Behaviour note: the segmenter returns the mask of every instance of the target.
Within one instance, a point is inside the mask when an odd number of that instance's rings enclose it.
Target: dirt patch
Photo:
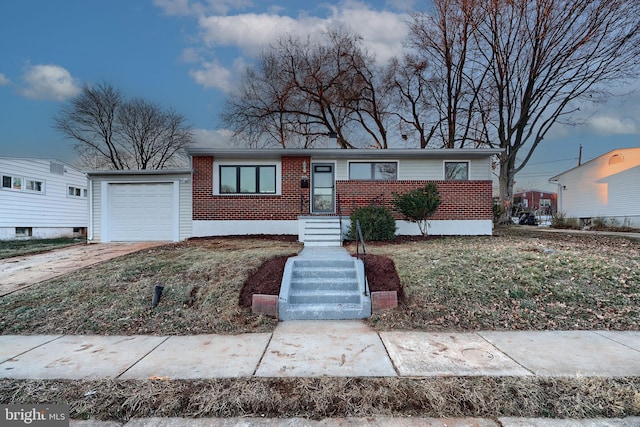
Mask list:
[[[286,262],[288,258],[297,255],[292,253],[292,255],[280,256],[275,257],[263,263],[254,274],[250,275],[243,285],[240,293],[239,304],[241,307],[250,308],[252,305],[252,294],[279,295],[280,288]]]
[[[252,307],[252,294],[279,295],[280,288],[287,259],[296,255],[292,254],[287,256],[281,256],[275,257],[264,262],[245,282],[240,293],[239,306],[247,308]],[[404,296],[402,285],[394,264],[393,260],[385,256],[368,254],[366,257],[366,274],[371,291],[397,291],[398,299],[400,303]]]

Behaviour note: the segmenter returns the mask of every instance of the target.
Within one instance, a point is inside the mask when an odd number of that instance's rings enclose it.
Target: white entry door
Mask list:
[[[312,166],[312,213],[335,213],[335,187],[334,164],[330,163],[314,163]]]

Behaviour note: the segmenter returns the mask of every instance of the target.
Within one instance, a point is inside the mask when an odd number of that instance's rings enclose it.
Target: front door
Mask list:
[[[312,213],[334,213],[335,209],[335,189],[334,168],[334,164],[330,163],[314,163],[312,166]]]

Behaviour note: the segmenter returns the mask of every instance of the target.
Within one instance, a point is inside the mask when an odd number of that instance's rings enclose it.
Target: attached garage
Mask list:
[[[88,173],[90,184],[90,223],[88,237],[89,241],[98,242],[178,241],[191,237],[191,171],[180,170],[176,171],[158,170],[160,171],[96,171]]]

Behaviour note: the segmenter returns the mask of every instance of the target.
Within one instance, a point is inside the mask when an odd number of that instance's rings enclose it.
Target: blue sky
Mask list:
[[[215,144],[224,141],[225,133],[220,127],[218,115],[225,96],[233,87],[244,66],[251,62],[264,45],[286,32],[299,35],[319,33],[326,26],[339,22],[349,26],[362,35],[369,50],[382,62],[399,52],[405,35],[408,13],[424,6],[427,2],[414,0],[341,1],[184,0],[22,0],[2,2],[0,11],[0,155],[16,156],[51,157],[73,162],[72,142],[63,138],[52,129],[52,119],[65,101],[77,94],[81,84],[107,81],[130,97],[139,96],[182,113],[194,128],[199,141]],[[619,91],[623,96],[613,98],[605,105],[585,105],[581,107],[585,123],[579,126],[557,126],[541,145],[525,170],[517,176],[516,187],[547,189],[547,178],[577,165],[579,145],[583,145],[583,162],[616,148],[640,146],[640,95],[626,88]],[[640,83],[631,85],[640,90]]]

